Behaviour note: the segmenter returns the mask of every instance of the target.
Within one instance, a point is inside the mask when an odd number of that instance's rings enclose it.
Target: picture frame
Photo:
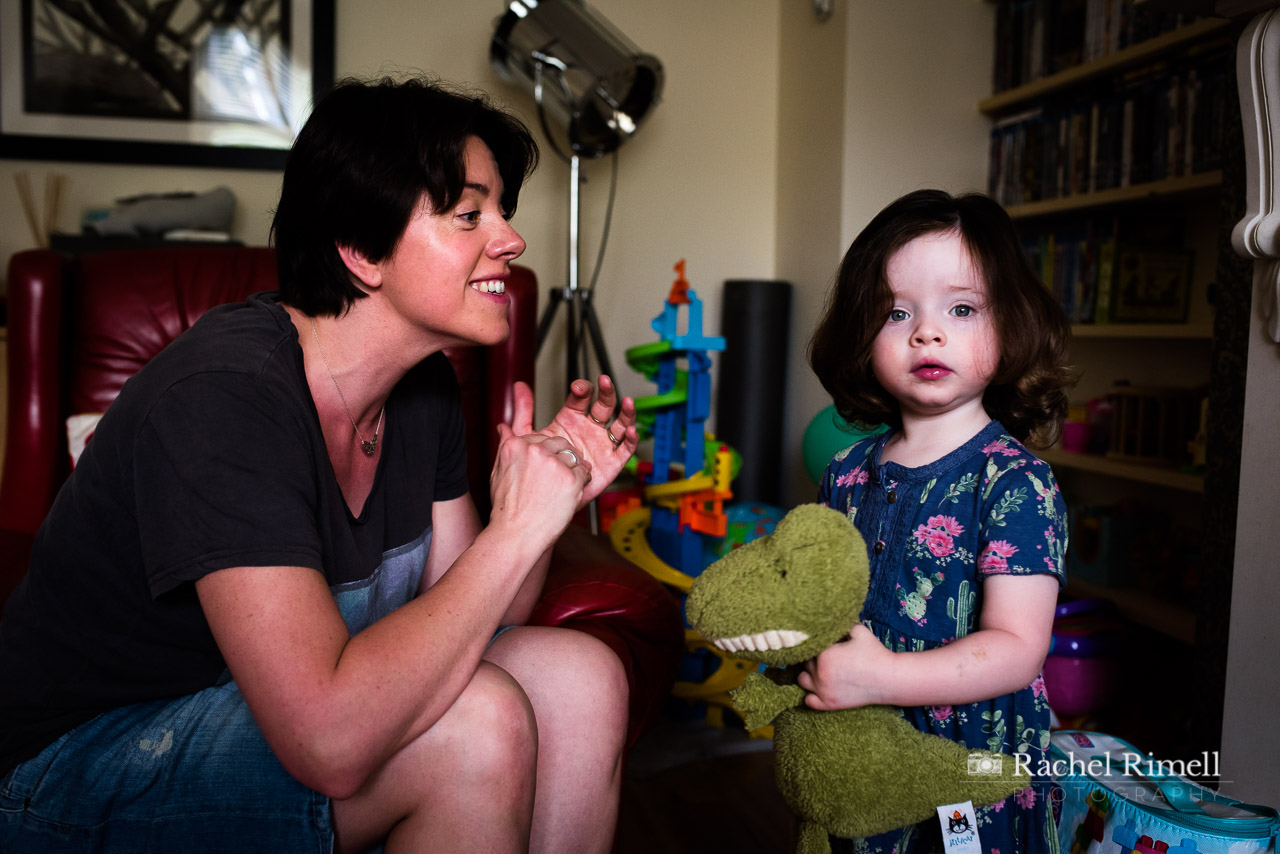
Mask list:
[[[0,0],[0,158],[282,170],[291,143],[317,98],[332,86],[334,75],[334,0],[109,0],[105,3],[70,4],[56,0]]]
[[[1117,254],[1110,312],[1112,322],[1145,323],[1185,323],[1188,316],[1191,277],[1193,268],[1193,253],[1188,250],[1171,250],[1132,246],[1122,246]]]

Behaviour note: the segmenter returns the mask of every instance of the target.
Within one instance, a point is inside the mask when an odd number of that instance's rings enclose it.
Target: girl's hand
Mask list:
[[[613,482],[638,445],[634,401],[629,397],[623,398],[617,419],[609,421],[617,405],[617,391],[607,374],[599,377],[599,396],[592,402],[593,386],[582,378],[573,382],[566,402],[549,425],[537,431],[538,436],[565,438],[589,465],[592,477],[583,494],[580,506],[585,506]],[[532,432],[533,393],[525,383],[516,383],[513,424],[516,433]],[[529,430],[521,430],[526,424]]]
[[[798,684],[808,692],[805,702],[808,707],[817,710],[832,710],[850,708],[884,702],[880,688],[883,676],[889,672],[893,665],[894,653],[887,649],[866,626],[857,623],[851,631],[849,640],[834,644],[806,663],[804,671],[798,675]]]

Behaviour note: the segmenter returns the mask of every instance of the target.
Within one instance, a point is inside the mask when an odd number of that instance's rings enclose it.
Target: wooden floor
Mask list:
[[[658,724],[631,751],[624,781],[615,854],[713,854],[718,851],[739,854],[780,854],[791,850],[792,817],[774,784],[771,743],[747,739],[744,733],[711,727],[701,722]]]

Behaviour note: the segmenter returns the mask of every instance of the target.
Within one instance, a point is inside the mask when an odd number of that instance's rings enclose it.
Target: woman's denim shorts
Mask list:
[[[12,854],[177,852],[183,854],[219,852],[332,852],[333,836],[328,798],[300,784],[283,768],[269,748],[233,681],[186,697],[127,706],[102,714],[68,733],[0,779],[0,851]]]

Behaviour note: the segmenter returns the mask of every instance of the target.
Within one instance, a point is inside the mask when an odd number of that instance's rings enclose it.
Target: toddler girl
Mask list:
[[[988,197],[927,190],[910,193],[882,210],[854,241],[843,261],[833,293],[809,347],[810,363],[847,422],[864,427],[884,423],[890,429],[836,454],[819,484],[819,500],[847,513],[868,544],[872,580],[861,620],[847,642],[836,644],[808,663],[800,681],[812,709],[838,709],[880,703],[900,706],[907,720],[919,729],[978,748],[1001,752],[1038,768],[1049,742],[1049,709],[1039,672],[1048,648],[1067,541],[1066,507],[1049,467],[1029,452],[1022,442],[1053,443],[1065,414],[1071,375],[1063,363],[1070,331],[1063,313],[1031,269],[1009,216]],[[990,852],[1058,851],[1046,780],[1039,780],[1012,798],[976,811],[981,849]],[[936,820],[853,843],[832,839],[837,851],[896,852],[942,850],[941,826]]]

